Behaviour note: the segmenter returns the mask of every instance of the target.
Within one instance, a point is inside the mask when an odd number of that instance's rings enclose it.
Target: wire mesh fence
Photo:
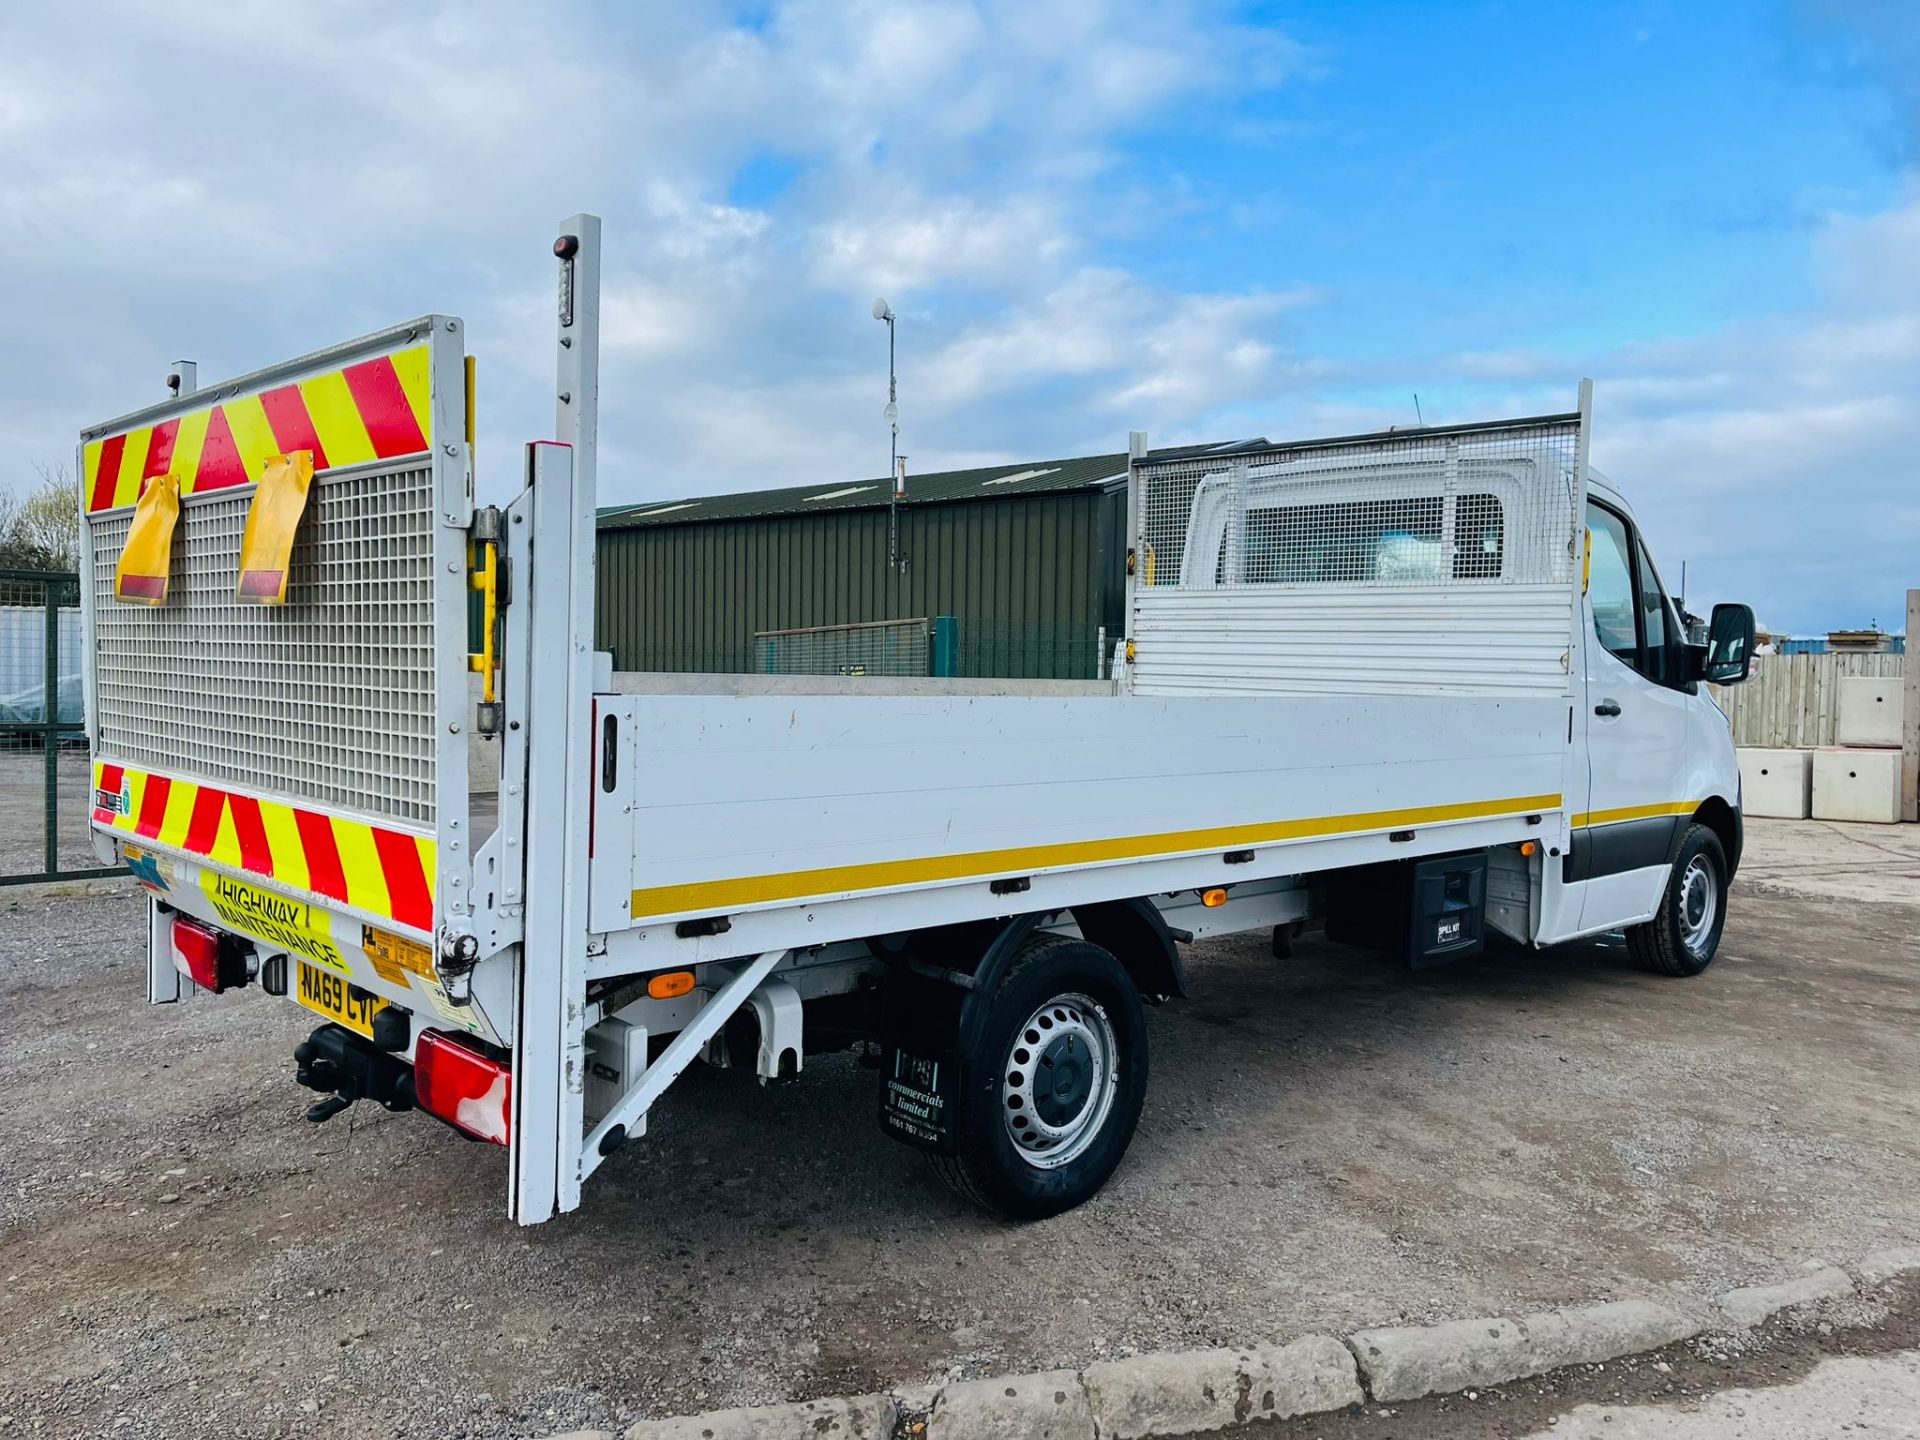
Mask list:
[[[0,885],[115,873],[98,865],[89,841],[90,774],[84,726],[82,631],[78,578],[73,573],[0,570],[0,817]]]
[[[931,621],[921,618],[755,632],[755,671],[765,674],[868,676],[925,676],[931,673]]]
[[[973,678],[1057,679],[1105,679],[1109,672],[1106,628],[1089,622],[1083,624],[985,620],[951,617],[951,630],[936,636],[938,654],[947,667],[935,672]]]
[[[948,615],[904,620],[756,632],[751,646],[690,648],[678,644],[664,652],[620,651],[613,656],[616,668],[627,671],[681,673],[742,673],[868,677],[937,677],[993,679],[1092,679],[1109,677],[1114,633],[1100,624],[990,620]]]

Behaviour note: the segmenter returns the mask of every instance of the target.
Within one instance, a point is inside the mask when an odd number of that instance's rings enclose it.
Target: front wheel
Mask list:
[[[962,1059],[968,1086],[959,1119],[956,1155],[930,1157],[939,1175],[956,1193],[995,1213],[1018,1219],[1040,1219],[1076,1207],[1094,1194],[1115,1171],[1133,1136],[1144,1098],[1149,1064],[1142,1003],[1130,976],[1108,951],[1082,940],[1043,935],[1029,939],[1001,979]]]
[[[1716,833],[1704,825],[1691,823],[1683,837],[1659,908],[1650,920],[1625,932],[1630,954],[1642,965],[1657,973],[1676,976],[1700,975],[1714,960],[1725,923],[1727,908],[1728,870],[1724,849]]]

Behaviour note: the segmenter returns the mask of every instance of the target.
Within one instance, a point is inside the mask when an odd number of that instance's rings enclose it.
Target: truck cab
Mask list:
[[[1590,468],[1585,503],[1586,557],[1572,719],[1584,761],[1572,778],[1571,833],[1560,884],[1543,917],[1540,944],[1623,927],[1638,935],[1644,960],[1693,974],[1711,960],[1726,913],[1726,888],[1738,866],[1742,843],[1739,778],[1728,722],[1701,682],[1744,679],[1753,643],[1752,611],[1742,605],[1717,605],[1707,646],[1692,645],[1639,524],[1621,490]],[[1654,935],[1663,908],[1672,909],[1673,934]]]

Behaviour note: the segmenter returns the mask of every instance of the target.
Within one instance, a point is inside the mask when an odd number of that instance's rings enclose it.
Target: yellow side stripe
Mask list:
[[[1574,829],[1640,819],[1692,814],[1701,802],[1689,800],[1676,802],[1665,802],[1578,813],[1571,817],[1570,824]]]
[[[700,910],[726,910],[754,904],[921,883],[969,879],[1104,862],[1173,857],[1184,852],[1238,849],[1296,839],[1331,836],[1455,821],[1522,815],[1558,809],[1563,797],[1556,794],[1280,821],[1263,825],[1201,829],[834,867],[633,890],[630,914],[635,918]]]

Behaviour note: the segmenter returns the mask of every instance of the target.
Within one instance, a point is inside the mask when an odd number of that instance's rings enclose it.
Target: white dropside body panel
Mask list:
[[[1566,693],[1570,594],[1566,582],[1468,588],[1444,585],[1165,589],[1143,598],[1135,617],[1135,694],[1426,694],[1460,692],[1563,697]]]
[[[729,915],[736,933],[702,948],[702,959],[1004,913],[1370,861],[1559,834],[1569,715],[1565,699],[1458,697],[893,697],[604,695],[600,697],[590,926],[602,933],[709,915]],[[894,925],[874,910],[846,920],[826,913],[835,906],[901,890],[915,893],[918,918]],[[936,898],[945,887],[968,893],[973,914],[954,913]],[[666,939],[634,968],[685,961]],[[1084,881],[1070,896],[1050,892],[1041,878],[1065,873]],[[991,881],[1028,876],[1032,892],[992,894]],[[1175,857],[1200,857],[1205,873],[1155,869]],[[777,931],[747,925],[754,915],[789,917]]]

